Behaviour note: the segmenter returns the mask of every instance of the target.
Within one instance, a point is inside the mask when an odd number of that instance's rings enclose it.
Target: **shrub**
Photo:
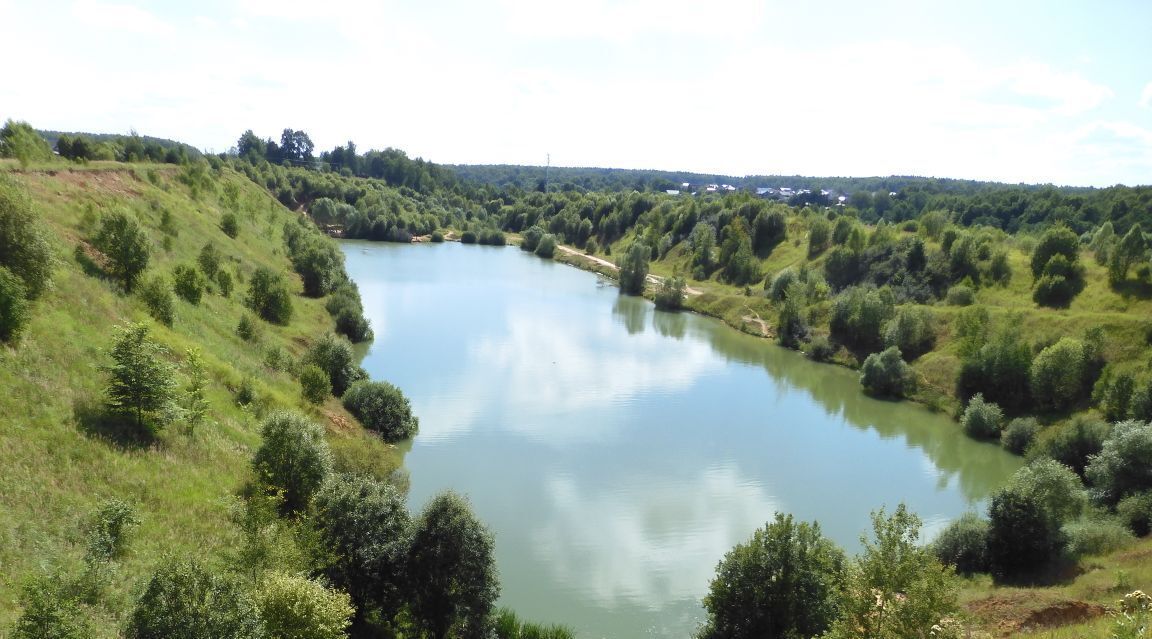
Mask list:
[[[227,270],[221,269],[216,272],[215,280],[220,292],[223,297],[230,297],[234,287],[232,274]]]
[[[1029,458],[1047,457],[1058,461],[1074,470],[1078,475],[1083,476],[1090,457],[1099,453],[1111,429],[1110,425],[1102,421],[1078,416],[1070,422],[1058,426],[1039,438],[1036,444],[1029,452]]]
[[[1142,491],[1125,497],[1119,501],[1116,507],[1116,511],[1122,522],[1135,534],[1143,537],[1152,532],[1152,491]]]
[[[584,251],[586,255],[592,255],[599,251],[599,246],[595,239],[596,238],[589,238],[585,245],[585,251]]]
[[[755,531],[750,541],[735,546],[721,561],[703,602],[709,616],[697,636],[701,638],[807,637],[820,635],[836,617],[838,591],[843,578],[844,554],[837,546],[822,535],[818,523],[794,522],[792,517],[777,513],[774,521]]]
[[[987,551],[989,523],[974,513],[967,513],[949,524],[929,546],[930,551],[942,564],[954,566],[958,573],[968,575],[985,572],[989,570],[988,549]]]
[[[549,625],[544,625],[522,620],[511,610],[507,608],[502,608],[496,613],[493,625],[495,639],[575,639],[575,633],[567,626],[553,624]]]
[[[300,373],[300,381],[302,389],[302,394],[305,400],[312,404],[317,405],[323,403],[331,392],[331,382],[326,372],[314,365],[308,365],[303,367]]]
[[[821,335],[815,337],[809,342],[806,354],[812,360],[818,362],[825,362],[830,361],[835,354],[837,348],[825,336]]]
[[[522,233],[522,241],[520,246],[521,250],[529,252],[535,252],[539,243],[545,234],[545,232],[541,227],[534,225]]]
[[[445,241],[443,233],[438,230],[436,230],[431,233],[430,240],[433,243],[441,243]]]
[[[304,416],[290,411],[278,411],[266,418],[261,427],[262,443],[252,459],[253,468],[264,485],[277,491],[282,495],[283,507],[289,512],[298,512],[304,509],[330,472],[332,464],[331,455],[322,428]]]
[[[23,610],[17,619],[10,639],[88,639],[94,635],[91,626],[77,601],[66,592],[64,581],[57,576],[44,576],[35,579],[24,585],[21,590],[20,604]]]
[[[1096,494],[1106,503],[1115,504],[1124,497],[1152,489],[1152,423],[1133,420],[1116,423],[1109,436],[1104,440],[1099,454],[1090,458],[1085,470],[1085,475]]]
[[[321,297],[335,291],[347,278],[343,265],[343,255],[333,243],[315,234],[309,234],[294,247],[290,254],[294,269],[302,277],[304,294],[310,297]]]
[[[831,238],[831,226],[827,220],[821,218],[817,218],[812,220],[809,226],[809,233],[807,254],[809,258],[819,255],[828,245]]]
[[[971,287],[961,284],[949,288],[946,295],[946,303],[951,306],[971,306],[975,301],[975,294]]]
[[[649,259],[650,251],[642,242],[636,241],[630,245],[619,265],[619,281],[621,293],[631,295],[641,295],[644,290],[649,268]]]
[[[197,259],[200,268],[206,277],[211,279],[215,277],[220,268],[221,256],[214,243],[208,242],[202,248]]]
[[[1040,459],[1031,462],[1014,473],[1007,485],[1032,501],[1053,521],[1061,524],[1073,520],[1082,513],[1087,504],[1087,496],[1079,478],[1071,468],[1054,460]]]
[[[556,242],[555,237],[551,234],[546,234],[540,238],[534,253],[541,258],[552,259],[556,250]]]
[[[880,353],[873,353],[867,357],[861,369],[860,380],[865,392],[870,395],[882,397],[905,397],[915,389],[915,377],[910,367],[902,359],[900,350],[895,347],[890,347]]]
[[[999,406],[994,403],[985,402],[982,394],[978,393],[970,399],[970,400],[962,416],[961,421],[965,431],[969,436],[978,439],[990,439],[1000,437],[1000,432],[1003,419],[1003,414]]]
[[[786,296],[788,287],[793,283],[798,281],[799,277],[795,270],[788,268],[782,270],[773,278],[770,281],[766,280],[766,287],[768,291],[768,296],[772,301],[777,302],[783,301]]]
[[[853,287],[846,290],[837,297],[833,305],[830,327],[832,337],[849,348],[861,352],[879,352],[884,348],[882,330],[885,323],[894,314],[894,306],[890,295],[875,289]]]
[[[662,280],[656,292],[654,300],[656,307],[663,310],[680,310],[683,306],[686,284],[682,278],[676,277],[667,277]]]
[[[177,265],[173,271],[173,287],[176,294],[193,305],[198,305],[208,283],[198,269],[188,265]]]
[[[0,266],[0,342],[10,343],[15,341],[25,329],[30,319],[30,310],[27,298],[27,290],[22,280],[6,267]]]
[[[101,218],[101,226],[91,243],[107,257],[109,274],[120,281],[127,292],[131,292],[135,284],[150,262],[150,251],[147,238],[136,219],[118,211]]]
[[[507,243],[506,237],[503,232],[498,229],[486,229],[479,234],[478,239],[478,243],[482,245],[497,246],[505,246]]]
[[[372,340],[374,335],[369,322],[360,311],[349,308],[344,308],[339,311],[335,318],[335,326],[336,332],[347,337],[351,342],[358,343]]]
[[[999,581],[1014,580],[1034,574],[1059,556],[1065,543],[1060,527],[1037,501],[1020,490],[1009,487],[1000,490],[992,496],[989,508],[988,552],[990,570]]]
[[[234,213],[228,212],[221,217],[220,228],[228,237],[235,239],[239,233],[239,226],[237,217]]]
[[[1124,548],[1135,542],[1135,536],[1121,521],[1113,517],[1098,517],[1094,518],[1083,518],[1064,526],[1063,533],[1067,540],[1067,550],[1070,556],[1077,558],[1087,556],[1098,556],[1108,554]]]
[[[53,159],[52,149],[44,138],[27,122],[20,122],[9,119],[0,130],[0,157],[12,157],[18,160],[22,168],[26,168],[32,162],[46,162]]]
[[[1044,233],[1034,250],[1031,259],[1031,268],[1033,277],[1039,279],[1054,256],[1061,255],[1069,264],[1078,261],[1080,242],[1076,234],[1066,227],[1062,226],[1057,226],[1051,228]]]
[[[409,438],[415,435],[418,429],[418,420],[412,413],[409,401],[398,388],[386,382],[377,382],[362,380],[351,385],[343,396],[343,405],[351,413],[366,427],[381,434],[385,441],[394,442]]]
[[[287,639],[344,639],[354,611],[349,596],[344,592],[329,590],[321,584],[303,577],[281,574],[274,574],[266,578],[255,594],[255,602],[266,636]]]
[[[5,267],[22,280],[25,294],[29,299],[37,298],[46,290],[50,283],[52,267],[54,263],[46,231],[32,208],[31,199],[25,190],[7,176],[0,175],[0,266]]]
[[[919,306],[905,306],[898,309],[894,317],[884,327],[884,341],[886,345],[896,347],[910,359],[914,359],[920,355],[932,349],[936,341],[935,316],[930,309]]]
[[[286,284],[281,276],[261,266],[252,276],[246,301],[247,305],[263,319],[275,324],[287,325],[291,319],[293,312],[291,295]]]
[[[302,364],[314,364],[328,374],[331,381],[333,394],[338,397],[342,396],[352,383],[366,377],[366,373],[355,364],[356,359],[351,346],[347,339],[338,336],[332,333],[328,333],[315,342],[303,358]]]
[[[1085,397],[1091,386],[1088,382],[1089,370],[1084,343],[1073,338],[1064,337],[1038,354],[1032,364],[1030,372],[1030,380],[1032,395],[1038,407],[1056,410],[1069,408]]]
[[[236,333],[241,339],[247,342],[254,341],[258,335],[257,325],[249,315],[245,313],[241,317],[237,324]]]
[[[1001,446],[1015,455],[1023,455],[1035,439],[1040,430],[1040,424],[1033,418],[1018,418],[1011,420],[1001,434]]]
[[[262,636],[258,614],[250,600],[239,587],[232,582],[209,571],[194,560],[184,561],[167,560],[152,576],[130,615],[125,635],[129,639],[158,639],[172,637],[210,637],[222,639],[257,639]]]
[[[89,557],[98,561],[107,561],[122,558],[132,531],[140,524],[140,518],[132,505],[118,499],[110,499],[101,503],[92,517],[87,530],[87,552]]]
[[[461,244],[477,244],[477,235],[474,231],[468,230],[462,233],[461,238]]]

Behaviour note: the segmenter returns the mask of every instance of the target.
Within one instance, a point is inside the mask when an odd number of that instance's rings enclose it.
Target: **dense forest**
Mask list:
[[[195,636],[526,636],[565,636],[568,630],[520,622],[511,611],[497,612],[491,537],[461,496],[444,493],[415,515],[404,506],[405,477],[381,446],[419,432],[401,389],[365,378],[351,345],[373,338],[356,290],[329,235],[403,242],[421,239],[503,244],[592,268],[583,255],[615,263],[622,294],[649,294],[661,308],[698,310],[819,360],[859,369],[862,392],[891,399],[909,398],[954,415],[964,432],[1026,457],[1030,463],[991,497],[985,515],[966,515],[926,545],[919,520],[903,508],[877,511],[862,554],[849,559],[812,525],[781,514],[724,557],[708,592],[701,637],[804,636],[965,636],[958,575],[988,574],[996,585],[1047,584],[1088,558],[1124,549],[1149,532],[1152,513],[1152,217],[1152,186],[1076,189],[919,178],[730,178],[650,171],[551,168],[546,182],[534,167],[447,167],[391,150],[360,152],[352,142],[318,154],[307,132],[285,128],[278,141],[243,132],[233,153],[202,156],[179,144],[134,136],[55,135],[53,146],[27,124],[9,121],[0,132],[0,152],[15,176],[0,176],[0,336],[4,346],[5,414],[28,416],[3,427],[4,465],[29,483],[90,483],[101,468],[70,469],[64,455],[129,467],[106,499],[67,491],[40,520],[33,493],[4,494],[11,520],[37,520],[34,530],[6,528],[0,560],[26,579],[10,616],[17,636],[169,636],[181,627]],[[141,502],[139,486],[159,484],[167,456],[175,460],[170,493]],[[71,391],[39,413],[26,403],[46,385]],[[190,539],[172,540],[171,519],[212,539],[201,553]],[[733,185],[731,192],[664,193],[695,180]],[[1148,617],[1149,602],[1136,596],[1114,632]],[[177,512],[191,499],[208,514],[196,525]],[[23,424],[33,423],[52,436],[29,443]],[[789,187],[789,197],[760,197],[759,186]],[[235,500],[225,510],[201,505],[204,495]],[[42,570],[43,546],[57,556]]]

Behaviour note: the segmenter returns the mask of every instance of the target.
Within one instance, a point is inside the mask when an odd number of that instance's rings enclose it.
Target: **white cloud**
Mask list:
[[[174,27],[147,10],[134,5],[106,3],[95,0],[79,0],[72,5],[71,12],[73,17],[89,26],[107,30],[123,31],[145,35],[166,36],[175,33]]]
[[[1012,90],[1019,95],[1050,100],[1053,104],[1051,109],[1054,113],[1067,116],[1080,114],[1092,110],[1114,95],[1110,88],[1092,82],[1075,73],[1059,71],[1045,64],[1031,62],[1012,65],[1000,70]]]
[[[513,33],[534,38],[604,39],[621,42],[649,34],[711,36],[722,35],[728,37],[745,34],[759,27],[764,17],[764,3],[757,0],[715,0],[705,5],[693,0],[587,0],[583,2],[542,2],[538,0],[504,0],[501,4],[506,25]]]
[[[1149,82],[1144,88],[1141,94],[1139,105],[1145,108],[1152,108],[1152,82]]]

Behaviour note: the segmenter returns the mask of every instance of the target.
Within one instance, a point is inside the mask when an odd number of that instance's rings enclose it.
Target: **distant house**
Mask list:
[[[680,195],[682,191],[675,189],[668,189],[664,192],[669,195],[676,196]]]

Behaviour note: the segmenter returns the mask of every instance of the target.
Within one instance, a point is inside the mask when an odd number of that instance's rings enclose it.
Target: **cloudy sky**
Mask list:
[[[668,169],[734,174],[878,175],[905,174],[1083,185],[1152,184],[1152,2],[1015,0],[932,2],[785,2],[758,0],[262,0],[171,2],[136,0],[0,0],[0,118],[16,118],[45,129],[140,133],[178,139],[212,151],[226,151],[248,127],[267,138],[287,127],[306,130],[321,150],[353,139],[361,149],[391,146],[437,162],[543,164],[548,153],[554,165]]]

